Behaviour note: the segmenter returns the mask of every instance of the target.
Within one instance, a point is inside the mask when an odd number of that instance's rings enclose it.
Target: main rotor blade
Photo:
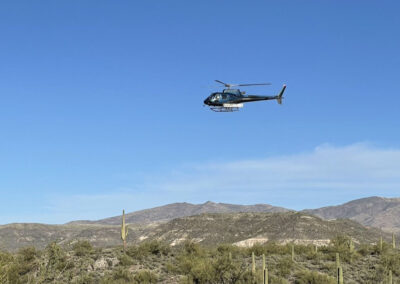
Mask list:
[[[224,86],[229,88],[231,85],[232,84],[228,84],[223,82],[219,80],[214,80],[217,82],[224,85]]]
[[[235,86],[250,86],[265,85],[271,85],[271,83],[257,83],[253,84],[239,84]]]

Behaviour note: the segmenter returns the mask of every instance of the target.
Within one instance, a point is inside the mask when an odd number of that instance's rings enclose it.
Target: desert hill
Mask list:
[[[210,213],[174,219],[167,222],[153,223],[142,225],[132,225],[128,237],[128,243],[137,243],[147,240],[161,240],[172,245],[176,245],[187,239],[192,239],[204,245],[214,245],[222,243],[235,243],[242,246],[252,245],[255,241],[264,242],[268,240],[272,240],[282,243],[293,241],[297,243],[314,243],[318,245],[325,244],[336,235],[345,234],[352,237],[357,242],[364,242],[373,243],[379,239],[380,231],[374,228],[367,228],[352,220],[339,220],[329,221],[303,213],[289,212],[281,213]],[[0,226],[0,249],[14,251],[21,247],[32,246],[42,248],[52,241],[62,244],[67,244],[78,239],[88,240],[94,245],[100,247],[107,247],[120,245],[120,226],[116,225],[81,224],[51,225],[35,224],[11,224]],[[390,241],[390,235],[386,233],[385,238]]]
[[[286,212],[290,210],[281,207],[277,207],[266,204],[246,205],[240,205],[220,203],[216,203],[208,201],[208,202],[202,204],[180,203],[175,203],[149,209],[142,210],[126,214],[126,222],[133,224],[144,224],[154,222],[171,220],[177,218],[202,214],[205,213],[224,213],[247,212]],[[72,223],[87,224],[96,224],[119,225],[121,221],[121,216],[117,216],[94,221],[86,221],[88,220],[70,222]]]
[[[389,232],[393,231],[400,232],[400,198],[369,197],[351,201],[341,205],[325,207],[317,209],[304,210],[304,212],[318,216],[325,219],[350,219],[358,222],[366,226],[376,227]]]

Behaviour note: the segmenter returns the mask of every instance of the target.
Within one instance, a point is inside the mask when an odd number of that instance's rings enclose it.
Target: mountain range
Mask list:
[[[341,205],[305,210],[298,212],[280,207],[275,207],[267,204],[247,205],[237,205],[208,202],[202,204],[176,203],[126,214],[126,222],[130,224],[129,243],[138,243],[145,240],[162,240],[171,244],[175,245],[187,239],[193,239],[206,245],[214,245],[218,243],[234,243],[238,245],[248,246],[256,242],[263,242],[269,240],[284,242],[292,241],[303,243],[325,244],[335,235],[346,234],[352,237],[355,241],[364,242],[375,242],[381,234],[389,241],[391,232],[400,232],[400,198],[369,197],[352,201]],[[14,251],[22,247],[31,246],[42,248],[53,241],[63,244],[67,244],[79,239],[89,240],[93,245],[103,247],[120,245],[120,229],[121,215],[93,221],[75,221],[62,225],[52,225],[27,223],[0,225],[0,249]]]
[[[369,197],[351,201],[341,205],[335,206],[324,207],[317,209],[304,210],[303,212],[321,217],[325,219],[350,219],[358,222],[365,226],[375,227],[390,232],[400,232],[400,198]]]
[[[326,220],[337,219],[350,219],[356,221],[365,226],[374,227],[390,232],[400,232],[400,198],[385,198],[376,196],[354,200],[341,205],[325,207],[314,209],[305,209],[302,212],[318,216]],[[222,213],[255,212],[273,213],[295,211],[285,208],[272,206],[267,204],[245,205],[237,205],[221,203],[216,203],[208,201],[208,202],[201,204],[179,203],[175,203],[153,208],[134,212],[126,214],[126,222],[133,224],[146,224],[154,222],[163,222],[178,218],[197,215],[205,213]],[[92,221],[87,220],[70,222],[70,224],[91,224],[118,225],[121,221],[121,216],[115,216],[113,217]]]
[[[266,204],[246,205],[239,205],[220,203],[215,203],[209,201],[203,204],[179,203],[175,203],[149,209],[142,210],[126,214],[126,222],[133,224],[146,224],[154,222],[167,221],[177,218],[202,214],[205,213],[224,213],[247,212],[270,212],[268,213],[286,212],[290,210],[281,207],[277,207]],[[86,224],[96,224],[115,225],[119,225],[121,221],[121,216],[115,216],[113,217],[107,218],[95,221],[81,220],[83,221],[74,221],[69,223]]]

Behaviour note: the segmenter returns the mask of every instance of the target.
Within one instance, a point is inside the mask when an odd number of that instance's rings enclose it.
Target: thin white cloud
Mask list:
[[[120,190],[97,195],[85,194],[67,197],[61,197],[52,200],[51,210],[58,213],[65,218],[75,219],[78,212],[83,218],[105,217],[111,212],[117,213],[116,209],[125,208],[131,210],[141,209],[169,203],[185,201],[199,203],[208,200],[246,204],[255,203],[268,203],[295,209],[300,209],[310,207],[317,207],[370,195],[391,196],[400,196],[400,149],[391,149],[375,147],[364,142],[342,147],[336,147],[328,144],[319,146],[310,152],[284,156],[277,156],[258,159],[213,163],[195,164],[174,168],[170,172],[160,173],[148,173],[149,177],[128,186],[128,189]]]
[[[169,191],[203,191],[228,190],[232,192],[240,190],[253,191],[273,189],[324,189],[328,188],[337,189],[371,188],[380,189],[398,189],[400,185],[400,149],[382,149],[363,143],[359,143],[344,147],[336,147],[328,145],[317,146],[313,152],[286,156],[269,157],[262,159],[246,160],[221,163],[204,164],[181,169],[181,174],[174,177],[166,176],[157,184],[157,188]]]

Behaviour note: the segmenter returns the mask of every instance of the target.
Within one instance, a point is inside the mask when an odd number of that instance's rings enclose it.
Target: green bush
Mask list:
[[[28,248],[23,248],[18,251],[17,256],[16,262],[17,268],[19,275],[24,275],[28,273],[37,269],[38,269],[39,265],[38,259],[39,255],[39,252],[33,247],[26,247]]]
[[[125,283],[133,283],[134,279],[132,273],[131,273],[126,269],[121,267],[117,267],[116,269],[102,279],[101,282],[102,284]]]
[[[157,283],[158,279],[158,278],[156,274],[150,271],[144,270],[142,270],[135,274],[134,279],[135,283],[142,284],[148,284]]]
[[[133,264],[134,264],[134,263],[133,259],[129,256],[125,254],[121,254],[118,258],[119,262],[120,265],[123,266],[129,266]]]
[[[284,257],[277,262],[276,267],[278,276],[280,276],[286,278],[290,274],[293,267],[293,262],[291,259],[291,257]]]
[[[327,252],[330,252],[330,260],[334,261],[336,257],[336,253],[339,253],[340,257],[340,261],[343,262],[351,263],[360,257],[360,254],[355,250],[351,251],[350,248],[350,237],[343,235],[339,235],[337,236],[331,240],[331,246],[327,248]]]
[[[182,283],[252,283],[255,281],[255,277],[248,271],[246,263],[241,259],[234,259],[229,256],[229,251],[221,248],[215,252],[209,252],[207,253],[202,249],[192,243],[188,243],[183,249],[182,253],[177,258],[178,262],[176,271],[180,274],[186,276]]]
[[[149,255],[156,255],[160,256],[163,255],[167,255],[171,252],[170,246],[166,244],[155,240],[153,241],[144,242],[139,245],[129,246],[126,251],[127,255],[135,259],[139,259],[140,260]]]
[[[67,256],[64,250],[59,245],[55,243],[50,243],[46,248],[46,255],[48,259],[48,267],[52,269],[59,270],[65,270],[65,269],[67,265]]]
[[[76,256],[86,256],[91,255],[94,251],[94,249],[90,242],[86,240],[80,240],[73,244],[73,250]]]
[[[388,273],[389,269],[390,270],[397,275],[400,275],[400,255],[399,253],[395,251],[391,251],[381,255],[380,262],[380,263],[386,272]]]
[[[333,284],[337,283],[336,279],[327,275],[316,272],[315,271],[301,270],[295,274],[295,284]]]

